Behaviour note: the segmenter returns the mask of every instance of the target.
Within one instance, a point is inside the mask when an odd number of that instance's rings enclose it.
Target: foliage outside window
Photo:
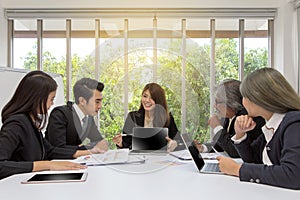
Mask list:
[[[187,115],[187,131],[202,141],[209,141],[209,128],[206,123],[209,117],[209,66],[210,45],[206,44],[200,45],[194,42],[188,43],[186,76]],[[115,44],[122,44],[121,39],[111,39],[101,45],[101,51],[106,52],[101,58],[100,80],[105,84],[103,107],[100,116],[100,130],[110,142],[116,133],[121,131],[124,121],[124,66],[123,47]],[[165,46],[158,51],[158,73],[157,82],[162,85],[166,92],[169,109],[175,117],[176,123],[180,130],[181,124],[181,78],[181,63],[182,59],[179,53],[181,48],[181,43],[180,39],[164,39],[162,43]],[[136,110],[140,106],[141,91],[145,84],[152,81],[152,55],[149,55],[150,48],[141,49],[138,42],[135,48],[128,54],[129,58],[129,111]],[[226,38],[217,40],[216,49],[216,54],[217,60],[216,67],[217,75],[216,73],[217,82],[221,81],[226,78],[237,78],[238,65],[237,42],[233,39]],[[80,57],[77,55],[72,55],[72,70],[73,84],[77,80],[83,77],[94,77],[94,57],[92,54],[85,57]],[[267,60],[267,50],[262,48],[249,50],[245,55],[245,62],[248,67],[246,73],[259,68],[266,66]],[[50,52],[44,52],[43,57],[43,70],[58,73],[63,75],[65,83],[66,62],[64,57],[58,59],[52,56]],[[35,45],[24,59],[24,68],[32,70],[36,69],[36,64]],[[106,48],[114,46],[116,48]]]
[[[158,32],[169,34],[158,37],[155,49],[151,30],[147,29],[138,31],[128,32],[128,52],[124,52],[125,46],[120,24],[116,30],[112,31],[113,36],[107,35],[100,39],[100,81],[105,84],[103,106],[100,112],[100,129],[109,142],[116,133],[121,132],[127,114],[124,108],[128,107],[128,112],[139,109],[142,90],[145,84],[155,81],[165,89],[169,108],[175,119],[177,126],[181,130],[182,105],[185,104],[186,124],[186,131],[202,142],[210,140],[210,130],[207,124],[210,114],[210,66],[211,46],[207,28],[209,29],[209,23],[201,27],[196,27],[203,22],[195,20],[194,24],[188,23],[189,27],[193,26],[194,30],[188,30],[193,36],[184,41],[179,37],[181,33],[177,31],[157,29]],[[218,23],[218,36],[215,41],[215,75],[216,85],[221,81],[228,78],[238,79],[239,63],[239,41],[236,34],[239,29],[223,29],[232,22],[231,20]],[[77,37],[71,38],[72,80],[72,85],[82,77],[95,78],[95,47],[87,44],[95,44],[93,33],[94,25],[91,29],[83,30],[87,23],[74,24],[72,32]],[[65,25],[57,29],[50,23],[45,23],[45,33],[51,36],[43,38],[43,50],[42,67],[44,71],[57,73],[62,75],[66,87],[66,50]],[[24,69],[35,70],[37,65],[37,49],[34,31],[36,27],[28,28],[30,36],[25,36],[27,31],[21,31],[23,38],[19,34],[14,43],[15,54],[20,56],[15,58]],[[258,68],[266,67],[268,57],[267,45],[251,48],[245,44],[244,59],[244,76]],[[26,49],[31,49],[25,54],[17,54],[17,49],[21,49],[26,40]],[[182,102],[182,85],[185,81],[185,88],[186,102]],[[128,58],[128,74],[125,74],[125,66],[124,59],[126,54]],[[154,67],[154,49],[157,53],[157,65]],[[185,61],[185,78],[182,74],[182,61]],[[267,37],[258,38],[260,43],[268,41]],[[260,20],[259,24],[266,24],[267,20]],[[244,42],[255,41],[248,37]],[[131,37],[138,32],[140,37]],[[109,23],[102,20],[102,24],[110,25]],[[49,49],[52,44],[55,44],[55,48]],[[157,75],[153,81],[154,70]],[[123,102],[128,98],[128,105]],[[52,37],[55,31],[58,36]],[[82,55],[83,51],[90,52]],[[239,20],[235,20],[235,27]],[[63,54],[57,55],[60,50]],[[129,93],[124,93],[126,88]],[[251,20],[249,31],[251,32]],[[185,54],[181,53],[185,48]]]

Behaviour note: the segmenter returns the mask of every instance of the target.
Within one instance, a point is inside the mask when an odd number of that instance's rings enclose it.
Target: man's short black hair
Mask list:
[[[104,88],[104,84],[93,79],[89,78],[82,78],[76,82],[73,88],[73,91],[76,105],[77,104],[79,104],[79,97],[83,97],[87,102],[91,98],[93,94],[93,90],[97,90],[100,92],[102,92]]]

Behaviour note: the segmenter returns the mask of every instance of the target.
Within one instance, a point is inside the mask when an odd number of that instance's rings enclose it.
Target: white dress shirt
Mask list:
[[[84,114],[75,102],[73,105],[73,107],[74,109],[79,118],[81,123],[81,127],[83,127],[83,120],[86,116]]]
[[[269,165],[273,165],[273,164],[270,160],[267,153],[267,149],[266,147],[268,143],[269,143],[273,136],[280,124],[285,115],[285,112],[284,114],[274,113],[270,119],[266,122],[265,126],[262,127],[262,130],[264,134],[265,138],[267,142],[262,154],[263,162],[264,164]]]
[[[263,150],[262,155],[263,163],[267,165],[273,165],[273,164],[270,160],[267,153],[267,149],[266,147],[268,143],[269,143],[273,136],[280,124],[285,115],[286,114],[273,113],[272,117],[270,118],[262,128],[263,133],[265,137],[267,143]],[[247,134],[246,133],[243,137],[237,140],[235,134],[231,139],[235,142],[233,143],[238,144],[243,141],[247,138]]]

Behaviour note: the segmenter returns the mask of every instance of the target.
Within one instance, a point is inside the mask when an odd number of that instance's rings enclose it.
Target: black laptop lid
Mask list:
[[[168,128],[152,127],[154,128],[136,127],[133,130],[132,145],[132,149],[135,150],[166,150],[167,148],[167,142],[166,138],[168,135]]]
[[[184,133],[181,135],[184,143],[185,143],[186,147],[189,151],[199,171],[201,170],[205,163],[198,150],[195,146],[193,141],[189,135],[190,134]]]
[[[201,155],[196,147],[191,145],[191,146],[188,147],[190,153],[199,171],[202,169],[205,163],[201,156]]]

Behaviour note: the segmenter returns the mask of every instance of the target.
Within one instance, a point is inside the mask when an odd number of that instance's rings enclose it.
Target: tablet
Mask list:
[[[20,183],[25,184],[44,183],[53,183],[72,182],[82,182],[86,180],[87,176],[87,172],[79,172],[75,173],[73,172],[71,173],[59,173],[41,174],[36,174],[25,180]]]

